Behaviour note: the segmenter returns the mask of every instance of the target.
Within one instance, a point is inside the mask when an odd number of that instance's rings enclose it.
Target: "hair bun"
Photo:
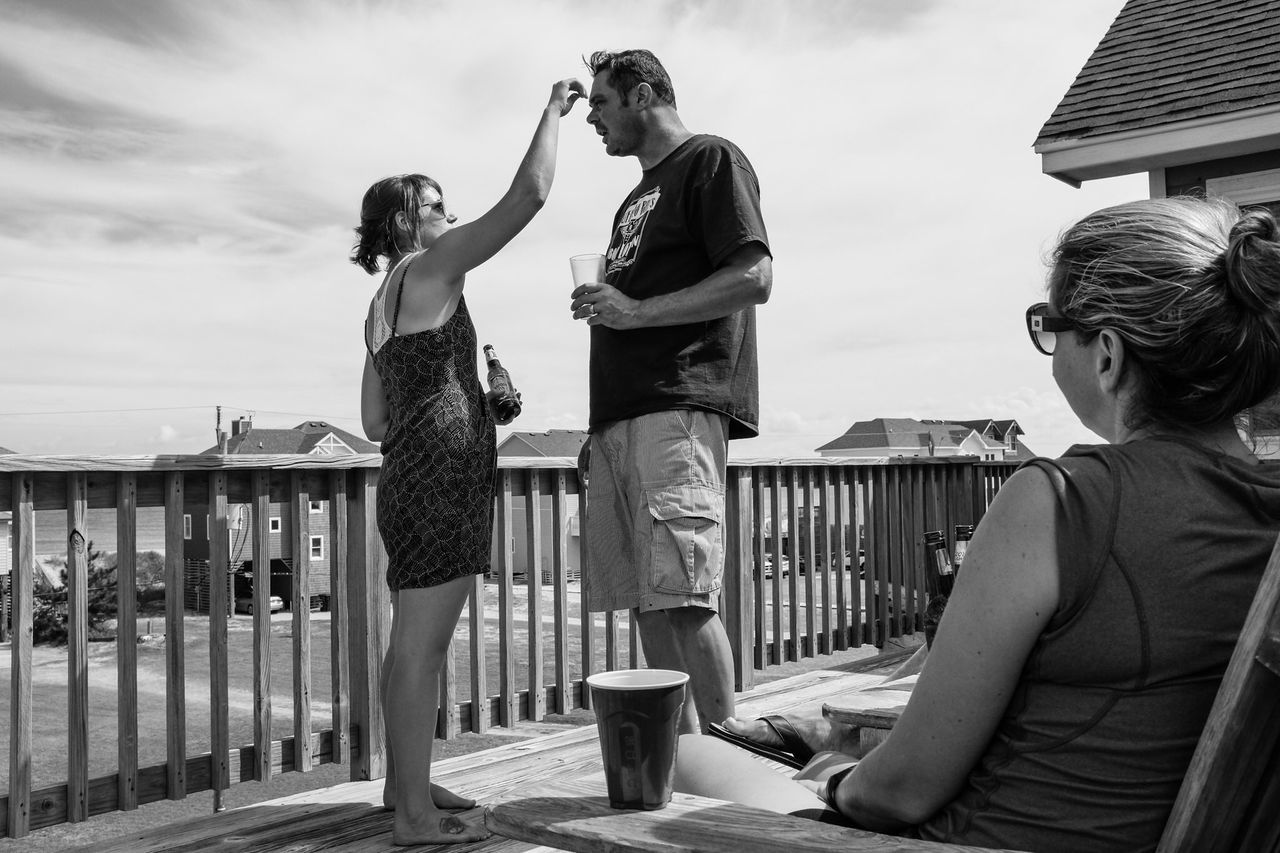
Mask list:
[[[1273,214],[1265,208],[1254,208],[1245,211],[1230,231],[1224,257],[1225,279],[1229,294],[1249,310],[1260,313],[1270,313],[1280,310],[1280,229]]]

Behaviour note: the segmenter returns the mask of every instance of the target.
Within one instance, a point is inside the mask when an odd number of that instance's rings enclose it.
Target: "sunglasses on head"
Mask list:
[[[1036,349],[1044,355],[1052,355],[1054,351],[1058,332],[1079,331],[1082,327],[1069,318],[1048,316],[1049,304],[1042,302],[1030,306],[1026,312],[1027,330]]]

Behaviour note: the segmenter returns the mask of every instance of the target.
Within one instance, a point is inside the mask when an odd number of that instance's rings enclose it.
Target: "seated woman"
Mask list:
[[[1053,376],[1077,417],[1108,444],[1071,447],[1059,460],[1033,459],[1006,482],[978,527],[928,660],[899,722],[883,745],[824,781],[794,782],[720,740],[686,735],[680,742],[676,789],[923,839],[1036,851],[1152,850],[1157,844],[1280,527],[1280,466],[1263,466],[1240,437],[1234,418],[1275,391],[1280,380],[1280,234],[1272,214],[1219,201],[1155,199],[1100,210],[1068,229],[1055,250],[1046,303],[1027,311],[1028,328],[1037,350],[1052,357]]]

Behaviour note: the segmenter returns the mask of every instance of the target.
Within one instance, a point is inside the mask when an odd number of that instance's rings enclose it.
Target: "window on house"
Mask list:
[[[310,555],[312,559],[319,560],[324,559],[324,537],[319,535],[314,535],[310,537]]]
[[[183,514],[183,536],[184,540],[192,540],[192,516],[189,514]]]
[[[309,510],[311,514],[321,513],[323,509],[321,501],[309,501]]]
[[[279,533],[281,530],[281,517],[271,517],[269,520],[269,531],[273,533]]]

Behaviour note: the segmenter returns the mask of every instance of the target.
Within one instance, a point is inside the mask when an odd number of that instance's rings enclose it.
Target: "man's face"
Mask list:
[[[611,86],[608,71],[594,76],[588,100],[590,109],[585,119],[602,138],[608,155],[621,157],[635,154],[639,147],[643,131],[637,116],[632,106],[623,106],[621,95]]]

